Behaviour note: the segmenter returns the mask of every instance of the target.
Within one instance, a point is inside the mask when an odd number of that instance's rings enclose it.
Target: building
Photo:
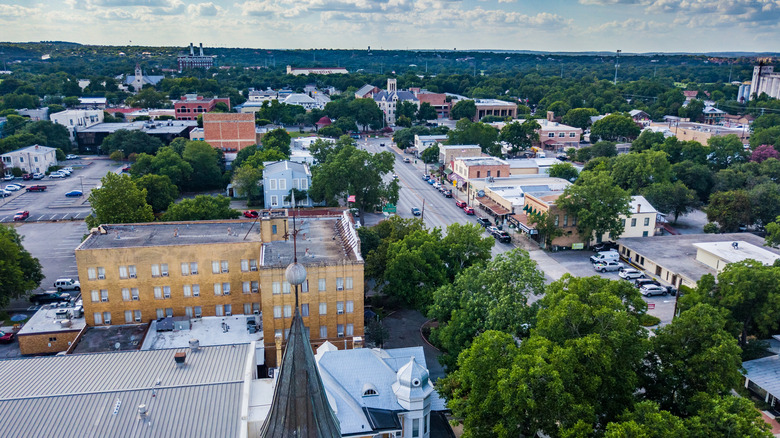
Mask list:
[[[294,93],[287,96],[282,102],[288,105],[295,105],[302,106],[305,110],[309,111],[315,108],[324,109],[324,103],[320,106],[317,101],[313,98],[306,94],[298,93]]]
[[[278,162],[264,163],[265,167],[263,170],[263,181],[264,201],[266,209],[274,208],[287,207],[291,206],[291,199],[284,199],[289,197],[292,189],[296,189],[305,192],[307,192],[311,184],[312,175],[308,164],[289,161],[276,161]],[[295,200],[297,206],[302,207],[307,207],[314,206],[307,193],[305,198]]]
[[[754,67],[749,98],[751,100],[757,97],[762,93],[766,93],[769,97],[777,99],[780,98],[780,72],[774,72],[774,66],[759,65]]]
[[[146,85],[156,86],[164,77],[163,75],[145,75],[141,69],[140,64],[136,64],[134,75],[130,75],[126,76],[124,83],[125,86],[132,86],[134,91],[138,92]]]
[[[548,174],[550,169],[554,164],[558,164],[564,162],[556,158],[521,158],[509,159],[505,160],[510,164],[510,174],[514,176],[519,175],[543,175]],[[582,170],[584,166],[573,163],[571,163],[578,171]]]
[[[181,55],[177,57],[178,71],[181,72],[186,69],[210,69],[213,65],[213,58],[210,56],[205,56],[203,50],[203,44],[200,42],[200,48],[199,55],[195,55],[193,44],[190,43],[188,55]]]
[[[189,134],[189,139],[193,141],[205,141],[204,129],[202,128],[198,128],[196,127],[191,130]]]
[[[552,120],[552,112],[548,112],[548,119],[534,119],[541,127],[535,131],[539,136],[539,146],[548,151],[563,152],[567,149],[572,148],[578,148],[583,132],[581,128],[574,127],[557,122]],[[499,130],[506,126],[507,122],[495,122],[489,124]],[[527,119],[518,119],[509,123],[524,123]]]
[[[737,101],[742,104],[745,104],[750,98],[751,82],[746,82],[739,84],[737,97]]]
[[[420,102],[420,104],[427,103],[431,105],[435,110],[439,119],[449,119],[452,103],[447,100],[447,95],[442,93],[425,93],[421,92],[416,94],[416,96]]]
[[[439,148],[439,163],[449,167],[455,158],[464,157],[479,157],[483,156],[482,150],[479,145],[441,145]]]
[[[415,134],[414,141],[414,147],[417,153],[421,153],[429,147],[437,144],[441,144],[448,139],[448,135],[419,135]]]
[[[396,115],[397,107],[403,102],[412,102],[416,107],[415,112],[419,107],[420,103],[413,93],[409,91],[397,90],[397,80],[394,78],[389,78],[387,82],[387,90],[378,92],[373,94],[373,99],[385,115],[385,123],[390,126],[396,124]]]
[[[86,323],[91,326],[127,323],[128,314],[136,324],[168,317],[197,318],[211,316],[253,315],[257,312],[263,317],[263,338],[272,342],[265,344],[266,363],[270,368],[276,366],[274,337],[283,335],[289,327],[294,301],[289,283],[285,281],[284,270],[292,258],[293,244],[287,239],[290,226],[286,211],[263,211],[258,220],[241,220],[105,225],[93,231],[75,250],[83,298]],[[351,347],[353,337],[363,335],[363,260],[360,255],[358,238],[349,215],[320,216],[310,212],[298,222],[299,235],[298,246],[302,250],[301,263],[308,269],[310,281],[303,285],[300,300],[305,325],[312,328],[314,342],[330,340],[340,346]]]
[[[61,112],[55,113],[50,115],[50,120],[54,123],[65,126],[68,130],[72,142],[75,142],[76,138],[75,133],[78,129],[92,126],[103,122],[104,118],[104,112],[101,110],[66,110]]]
[[[378,93],[382,90],[374,85],[366,84],[359,89],[355,93],[355,98],[372,98],[374,94]]]
[[[140,117],[148,118],[150,120],[155,120],[160,117],[165,116],[171,118],[175,118],[175,109],[141,109],[129,113],[125,113],[125,120],[129,122],[134,121]]]
[[[709,125],[713,125],[720,124],[724,119],[726,112],[725,112],[717,108],[711,107],[705,107],[702,112],[704,117],[704,123]]]
[[[630,116],[634,121],[635,123],[642,128],[648,126],[652,121],[650,115],[644,111],[635,109],[628,112]]]
[[[25,173],[44,173],[52,166],[57,165],[56,153],[56,149],[49,147],[36,144],[0,155],[5,171],[6,176],[10,174],[13,168],[19,168]]]
[[[709,139],[716,136],[737,135],[744,144],[748,143],[751,131],[749,125],[744,125],[737,127],[731,127],[716,125],[711,125],[686,121],[677,119],[670,119],[664,123],[654,123],[649,126],[653,128],[667,130],[680,141],[696,141],[702,144],[707,144]]]
[[[439,397],[429,377],[423,347],[388,349],[363,349],[339,350],[328,341],[317,348],[316,361],[325,389],[341,428],[341,436],[370,437],[430,438],[432,429],[436,426],[432,419],[437,413],[446,410],[444,400]]]
[[[349,74],[348,70],[340,67],[334,68],[294,68],[287,64],[287,74],[292,75],[301,75],[318,74],[322,75],[337,74]]]
[[[16,110],[16,113],[20,116],[28,118],[32,121],[50,120],[49,119],[48,107],[39,108],[29,109],[25,108]]]
[[[630,200],[629,207],[631,212],[628,216],[622,215],[620,216],[624,229],[623,233],[619,237],[619,239],[638,237],[645,237],[654,236],[655,234],[658,211],[651,205],[647,199],[640,195],[633,195]],[[607,233],[602,236],[597,236],[596,241],[599,242],[613,239]]]
[[[179,137],[188,138],[191,130],[197,127],[197,121],[193,120],[167,120],[163,121],[140,121],[124,123],[100,123],[89,127],[76,130],[76,138],[79,149],[82,152],[96,153],[99,149],[105,137],[119,130],[138,130],[144,132],[149,135],[159,138],[164,144],[168,144],[174,139]]]
[[[230,110],[230,98],[207,98],[194,94],[188,94],[173,102],[177,120],[196,120],[199,115],[212,111],[219,102],[225,103]]]
[[[517,104],[515,103],[494,99],[476,99],[474,100],[476,107],[476,113],[473,121],[478,121],[487,116],[492,116],[515,119],[517,115]]]
[[[491,156],[483,157],[459,157],[455,158],[451,166],[452,172],[449,179],[462,179],[467,182],[475,179],[484,178],[498,178],[510,176],[510,166],[507,161]]]
[[[220,149],[226,153],[226,161],[233,161],[235,158],[235,153],[248,146],[254,145],[258,143],[255,125],[255,119],[253,114],[245,113],[205,113],[203,116],[203,134],[204,140],[214,147]]]
[[[51,354],[68,350],[77,339],[86,325],[81,306],[70,306],[65,308],[54,305],[44,305],[24,324],[17,334],[20,352],[25,355]]]
[[[107,98],[103,97],[79,97],[79,103],[76,108],[79,109],[89,109],[96,110],[94,109],[105,110],[108,104]]]
[[[762,400],[769,405],[771,411],[777,410],[780,403],[780,377],[780,357],[777,354],[741,363],[745,371],[745,381],[744,385],[753,395]],[[774,335],[772,341],[778,341],[778,336]]]

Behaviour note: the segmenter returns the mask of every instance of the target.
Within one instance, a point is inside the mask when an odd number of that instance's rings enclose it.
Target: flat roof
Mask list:
[[[440,150],[444,150],[463,149],[470,149],[479,148],[481,151],[481,147],[478,145],[442,145],[441,147],[440,145]]]
[[[78,246],[76,250],[162,246],[241,243],[262,241],[260,231],[261,227],[252,220],[216,220],[214,221],[166,222],[102,225],[103,233],[92,234]]]
[[[305,265],[336,262],[341,261],[362,261],[358,252],[353,249],[347,250],[342,237],[335,230],[344,216],[338,217],[299,217],[296,221],[296,227],[299,231],[297,240],[298,258],[299,263]],[[261,266],[280,267],[286,266],[293,262],[293,240],[265,242],[262,247],[262,253]],[[292,221],[288,219],[288,229],[292,230]],[[354,232],[351,222],[347,226]]]
[[[623,238],[618,240],[619,244],[651,260],[655,263],[664,267],[672,272],[680,274],[694,281],[698,281],[703,275],[708,274],[717,275],[716,270],[696,260],[697,248],[693,244],[726,241],[730,242],[737,241],[744,241],[763,248],[775,254],[780,254],[780,251],[764,246],[764,239],[751,233],[728,233],[726,234],[692,234]]]
[[[96,124],[89,127],[79,129],[78,133],[113,133],[119,130],[139,130],[151,134],[159,134],[172,133],[176,134],[189,127],[197,127],[197,121],[193,120],[167,120],[151,122],[144,121],[117,123],[107,123],[105,122]]]
[[[78,343],[72,352],[74,354],[126,351],[131,351],[138,350],[149,326],[148,322],[143,324],[128,324],[116,325],[88,326],[79,339]]]
[[[513,187],[522,188],[524,192],[533,192],[533,187],[543,187],[547,190],[562,190],[570,185],[570,182],[560,178],[551,177],[545,174],[530,174],[526,175],[514,175],[507,177],[494,178],[494,182],[490,183],[484,181],[484,179],[473,179],[470,184],[479,189],[498,187],[506,188]]]
[[[729,263],[737,262],[749,259],[757,260],[765,265],[772,265],[776,259],[780,259],[780,255],[771,252],[765,249],[744,241],[721,241],[717,242],[693,243],[695,247],[710,253],[719,258]]]
[[[79,331],[86,326],[85,320],[83,316],[83,310],[81,318],[73,318],[73,312],[75,307],[71,306],[67,307],[61,307],[54,305],[44,305],[36,312],[31,317],[23,326],[17,334],[20,336],[29,335],[33,335],[42,333]],[[66,320],[70,321],[67,326],[63,326],[61,322]]]
[[[458,161],[462,161],[464,165],[468,167],[473,166],[496,165],[508,165],[507,162],[496,157],[460,157],[455,159]]]
[[[202,347],[208,346],[242,344],[248,344],[255,341],[262,346],[263,336],[262,329],[252,334],[247,328],[247,318],[255,319],[255,315],[245,315],[241,314],[228,317],[206,317],[190,319],[191,328],[188,330],[184,329],[167,331],[157,331],[157,321],[152,321],[141,350],[154,350],[176,348],[188,348],[190,339],[197,339]]]

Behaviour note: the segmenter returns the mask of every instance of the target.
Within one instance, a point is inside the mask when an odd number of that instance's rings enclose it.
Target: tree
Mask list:
[[[545,247],[549,248],[552,244],[552,241],[558,237],[562,236],[564,233],[562,229],[557,226],[553,217],[546,212],[539,214],[531,214],[528,221],[535,226],[535,228],[543,240]]]
[[[193,221],[200,220],[233,219],[239,217],[240,212],[230,208],[230,198],[223,196],[198,195],[194,198],[187,198],[177,203],[171,204],[166,212],[163,214],[162,219],[166,221]]]
[[[748,193],[750,199],[751,211],[750,215],[753,223],[764,226],[772,222],[780,213],[780,185],[773,182],[766,182],[757,185],[750,189]]]
[[[393,140],[400,149],[405,149],[414,145],[414,140],[416,135],[429,135],[430,131],[428,128],[420,126],[416,126],[408,128],[402,129],[394,132],[393,136]]]
[[[612,422],[607,425],[605,437],[610,438],[640,437],[647,438],[686,438],[690,436],[690,432],[686,426],[684,420],[664,410],[660,410],[658,404],[650,401],[643,401],[636,404],[632,411],[628,411],[621,416],[619,422]]]
[[[389,339],[390,334],[387,328],[383,326],[381,322],[376,319],[372,319],[369,323],[366,328],[366,333],[368,340],[374,343],[378,348],[383,348],[384,342]]]
[[[666,182],[655,183],[643,189],[642,193],[650,203],[653,206],[659,211],[665,214],[674,214],[674,223],[676,224],[679,216],[690,212],[699,207],[701,204],[695,191],[688,188],[680,181],[671,182],[665,181]]]
[[[321,162],[313,169],[312,184],[309,194],[314,201],[324,201],[330,205],[338,205],[339,201],[346,202],[347,196],[354,195],[356,200],[354,204],[359,210],[361,215],[366,211],[372,211],[378,206],[385,202],[396,203],[398,199],[399,186],[396,180],[388,182],[383,181],[382,177],[393,171],[394,157],[392,153],[386,151],[376,154],[372,154],[364,150],[358,149],[351,143],[342,142],[336,151],[327,155],[326,162]]]
[[[339,138],[344,134],[342,130],[337,127],[333,125],[329,125],[323,127],[319,129],[318,134],[323,137],[335,138]]]
[[[471,120],[473,120],[476,115],[476,105],[475,101],[467,99],[463,99],[456,102],[452,108],[450,112],[450,118],[454,120],[460,120],[464,118]]]
[[[32,257],[22,244],[23,237],[18,234],[14,228],[0,225],[0,279],[0,308],[5,308],[9,303],[11,299],[20,298],[39,286],[44,277],[42,267],[37,258]]]
[[[697,99],[693,99],[685,106],[680,107],[678,111],[678,116],[689,119],[694,122],[702,116],[703,110],[705,106],[703,101]]]
[[[397,105],[396,114],[396,118],[405,117],[411,121],[416,119],[416,113],[418,109],[417,105],[410,101],[402,101]]]
[[[282,152],[285,155],[289,157],[291,150],[290,146],[291,142],[291,137],[287,131],[283,128],[277,128],[265,134],[262,139],[263,148],[266,149],[271,148],[275,148]]]
[[[401,116],[396,119],[396,126],[407,127],[407,128],[412,126],[412,119],[411,119],[404,115],[405,116]]]
[[[398,216],[393,216],[388,219],[380,222],[375,226],[370,228],[373,236],[371,240],[375,244],[361,245],[361,251],[365,253],[365,277],[374,279],[379,283],[384,282],[384,273],[387,266],[387,251],[390,244],[398,241],[414,231],[423,230],[424,227],[421,219],[404,219]],[[361,244],[366,233],[367,227],[361,227],[359,232],[361,237]]]
[[[726,329],[726,311],[706,304],[698,304],[692,308],[683,312],[669,324],[656,330],[655,335],[650,338],[651,349],[645,361],[646,370],[643,374],[646,380],[642,386],[646,389],[645,397],[658,403],[660,407],[677,415],[688,416],[695,412],[694,399],[702,394],[709,396],[720,396],[728,394],[730,390],[740,384],[741,351],[735,339]]]
[[[640,134],[632,143],[630,150],[632,152],[642,152],[651,149],[655,146],[664,143],[665,138],[663,132],[656,132],[649,130],[643,130]]]
[[[133,153],[139,153],[155,154],[159,148],[163,146],[162,142],[157,138],[140,131],[133,131],[121,129],[105,137],[100,147],[103,154],[110,154],[115,151],[120,150],[127,156]]]
[[[777,217],[774,222],[768,223],[765,227],[767,234],[765,238],[765,243],[769,246],[776,247],[780,246],[780,217]]]
[[[593,108],[575,108],[568,110],[562,119],[562,123],[571,126],[580,128],[584,130],[591,125],[590,117],[599,115],[599,112]]]
[[[672,166],[672,171],[675,178],[683,183],[688,187],[696,192],[700,201],[705,202],[709,197],[714,184],[713,173],[708,166],[701,164],[697,164],[692,161],[683,161]]]
[[[168,177],[174,185],[181,188],[186,186],[193,173],[193,166],[182,158],[172,147],[161,147],[151,161],[151,169],[152,173]],[[132,171],[138,163],[138,158],[131,169]]]
[[[625,228],[620,219],[620,215],[628,216],[630,212],[629,202],[631,198],[628,192],[617,186],[608,172],[599,172],[583,171],[575,184],[567,187],[556,202],[557,206],[568,213],[570,217],[576,217],[579,236],[589,243],[594,233],[598,236],[608,233],[612,236],[620,236]]]
[[[101,186],[92,190],[89,199],[93,211],[86,219],[87,226],[91,228],[104,224],[135,223],[154,221],[153,209],[147,202],[147,193],[145,189],[140,189],[128,175],[120,175],[110,172],[101,179]]]
[[[109,155],[109,159],[116,162],[120,162],[124,160],[126,158],[125,157],[124,153],[120,150],[115,150]]]
[[[257,145],[250,145],[252,146],[247,146],[243,148],[238,151],[235,158],[231,164],[232,168],[236,169],[242,166],[243,162],[248,158],[255,154],[255,153],[262,149]],[[183,147],[182,150],[183,153]]]
[[[247,197],[247,206],[253,205],[253,200],[260,196],[263,192],[260,185],[263,177],[262,170],[250,165],[244,165],[234,170],[233,175],[233,184],[237,194],[242,195]]]
[[[166,93],[158,92],[152,87],[145,87],[134,95],[127,98],[126,102],[128,106],[132,107],[149,108],[164,108],[166,105],[170,107],[170,102],[167,98]]]
[[[434,107],[430,103],[426,102],[422,102],[418,111],[417,112],[417,120],[422,122],[430,120],[434,120],[438,119],[438,115]]]
[[[579,172],[571,163],[563,162],[561,163],[556,163],[551,166],[548,173],[550,177],[561,178],[571,182],[575,181],[579,175]]]
[[[666,153],[658,151],[646,151],[641,153],[631,153],[618,156],[613,160],[612,167],[612,175],[616,184],[632,193],[637,193],[642,189],[650,184],[668,182],[671,178],[671,166],[666,157]]]
[[[361,125],[365,131],[368,126],[372,129],[380,129],[383,125],[384,119],[384,115],[372,98],[363,98],[350,101],[347,106],[347,115],[354,117],[355,122]]]
[[[466,119],[461,119],[456,124],[456,129],[452,130],[447,133],[448,137],[447,144],[454,145],[459,145],[479,144],[484,153],[494,156],[501,156],[501,148],[497,141],[499,132],[495,127],[479,122],[472,122]]]
[[[433,291],[446,282],[446,267],[442,257],[444,249],[441,244],[442,237],[440,229],[436,228],[430,232],[426,230],[413,231],[400,240],[389,244],[387,251],[387,264],[384,274],[384,278],[389,295],[404,305],[424,311],[430,303]]]
[[[762,417],[760,412],[749,399],[727,395],[703,400],[703,406],[698,410],[697,415],[686,420],[686,425],[691,432],[689,436],[693,438],[726,437],[770,438],[774,435],[769,431],[770,427]]]
[[[439,152],[440,152],[439,148],[438,143],[425,149],[421,155],[422,161],[427,164],[437,163],[439,159]]]
[[[452,223],[447,228],[446,236],[442,239],[441,243],[446,249],[442,257],[447,268],[447,274],[449,281],[453,281],[458,273],[464,269],[472,265],[485,263],[491,259],[491,250],[495,243],[495,239],[491,237],[482,237],[484,229],[480,226],[475,224],[468,224]]]
[[[41,120],[25,124],[18,132],[22,133],[26,132],[35,135],[42,135],[45,139],[45,145],[50,147],[62,149],[69,151],[72,147],[72,143],[67,129],[65,126],[51,122],[47,120]]]
[[[170,204],[175,201],[179,194],[178,188],[172,183],[170,178],[166,175],[161,175],[149,174],[138,178],[135,182],[138,188],[146,191],[146,198],[147,202],[152,208],[153,212],[159,213],[167,209]]]
[[[190,141],[186,146],[181,157],[192,166],[193,171],[190,178],[185,185],[187,189],[194,191],[222,187],[222,182],[221,173],[219,167],[219,155],[217,150],[204,141]]]
[[[591,131],[591,141],[597,140],[620,141],[628,141],[639,136],[640,132],[640,128],[636,124],[631,117],[626,116],[619,114],[611,114],[593,123]]]
[[[731,134],[724,136],[713,136],[707,141],[711,152],[708,157],[710,165],[715,169],[724,169],[734,164],[747,161],[750,155],[745,149],[739,137],[735,134]]]
[[[712,222],[717,222],[722,232],[734,232],[738,230],[740,226],[744,226],[752,224],[751,211],[752,213],[750,198],[748,192],[744,190],[734,190],[730,191],[713,193],[710,197],[709,204],[704,210],[707,215],[707,219]]]
[[[750,159],[751,162],[762,162],[769,158],[773,158],[777,159],[780,158],[780,153],[773,146],[764,144],[757,147],[752,153]]]
[[[511,145],[511,154],[515,154],[521,150],[529,149],[534,144],[539,141],[538,130],[542,128],[535,119],[527,119],[523,123],[515,122],[506,124],[500,131],[499,139]]]

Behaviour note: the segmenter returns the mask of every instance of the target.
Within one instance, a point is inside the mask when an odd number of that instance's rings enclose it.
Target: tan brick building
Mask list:
[[[285,239],[292,227],[285,210],[267,211],[257,220],[237,220],[106,225],[90,235],[76,250],[76,254],[86,322],[91,325],[144,323],[168,316],[186,316],[192,318],[260,313],[263,317],[263,333],[266,344],[266,365],[275,366],[276,359],[274,339],[277,335],[285,336],[294,310],[295,300],[294,291],[285,280],[284,271],[293,259],[293,242]],[[359,242],[350,217],[345,213],[334,216],[306,217],[297,219],[299,260],[308,270],[307,280],[299,294],[301,312],[313,344],[328,340],[341,347],[351,347],[353,337],[363,335],[363,263],[359,249]]]
[[[17,333],[17,337],[21,353],[25,355],[51,354],[67,350],[78,337],[86,325],[80,308],[62,308],[51,305],[45,305],[32,316]]]
[[[459,157],[454,160],[452,167],[454,173],[468,181],[473,179],[493,177],[493,178],[510,177],[510,165],[507,161],[494,157]]]
[[[214,147],[221,149],[225,152],[231,152],[235,153],[245,147],[257,144],[254,113],[203,113],[203,130],[204,140]]]

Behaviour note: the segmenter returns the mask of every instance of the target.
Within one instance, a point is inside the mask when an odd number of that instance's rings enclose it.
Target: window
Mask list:
[[[166,317],[173,317],[173,309],[171,308],[166,308],[165,311]]]
[[[415,438],[419,437],[420,429],[420,419],[413,419],[412,422],[412,437]]]
[[[228,265],[228,261],[226,260],[222,260],[221,263],[221,272],[223,273],[227,273],[229,272]]]
[[[190,267],[189,263],[185,262],[183,263],[181,263],[181,275],[184,276],[188,276],[190,272]]]
[[[151,268],[152,277],[159,277],[160,275],[160,265],[158,264],[153,264],[152,263]]]
[[[336,289],[339,291],[344,290],[344,278],[341,277],[337,277],[336,280]]]
[[[277,234],[277,225],[272,225],[272,234]]]
[[[96,272],[96,268],[91,268],[93,267],[89,268],[88,269],[88,279],[91,280],[95,280],[97,277]]]
[[[554,132],[550,132],[549,134],[548,132],[548,138],[553,138],[555,137],[555,133]]]
[[[339,338],[344,337],[344,325],[342,324],[337,324],[337,335]]]
[[[375,389],[369,388],[364,391],[363,396],[371,396],[378,395],[377,391]]]
[[[327,314],[327,303],[325,302],[320,302],[319,305],[319,313],[320,315],[324,315]]]
[[[353,288],[353,277],[346,277],[345,288],[348,290],[352,290]]]
[[[192,290],[191,285],[183,285],[183,296],[186,297],[191,297],[192,295]]]
[[[353,313],[354,311],[354,302],[351,300],[347,301],[346,302],[346,313]]]
[[[137,288],[132,288],[131,290],[132,300],[135,301],[139,301],[140,299],[139,293],[139,289]]]
[[[481,172],[482,171],[477,171],[477,178],[480,178]]]
[[[240,264],[240,268],[242,272],[247,272],[249,269],[249,261],[246,259],[241,259]]]
[[[259,291],[259,282],[257,281],[252,281],[251,284],[251,292],[254,293],[258,293]]]
[[[246,281],[242,282],[242,291],[244,294],[248,294],[251,293],[251,286],[249,281]]]
[[[342,301],[338,301],[337,304],[337,314],[343,314],[344,312],[344,302]]]
[[[99,325],[103,324],[103,321],[102,314],[98,312],[97,312],[93,314],[94,322],[95,325]]]
[[[187,306],[186,308],[185,306],[185,314],[188,318],[192,318],[193,316],[193,309],[191,306]]]
[[[200,293],[200,286],[197,284],[193,284],[192,287],[193,296],[195,297],[199,297]]]
[[[626,224],[626,219],[621,219],[621,224],[624,228]]]
[[[230,304],[225,304],[224,308],[225,310],[225,316],[232,316],[232,305]]]
[[[643,231],[643,237],[648,237],[648,231]]]
[[[631,221],[631,227],[635,227],[637,222],[636,219],[637,218],[632,218]]]
[[[109,312],[103,312],[103,317],[104,323],[108,325],[111,324],[111,313]]]
[[[282,293],[285,294],[290,294],[291,290],[291,285],[287,282],[286,281],[282,283]]]
[[[286,190],[286,180],[284,179],[279,179],[279,186],[278,184],[279,190]]]
[[[100,290],[101,302],[107,302],[109,301],[108,292],[107,290],[103,289],[104,290]]]
[[[222,316],[224,316],[224,309],[223,305],[216,305],[215,308],[215,315],[219,317]]]
[[[226,282],[222,284],[223,295],[230,295],[230,289],[231,291],[230,284],[231,283]]]
[[[258,269],[258,264],[256,259],[250,259],[249,262],[249,267],[250,271],[257,271]]]
[[[141,322],[142,320],[142,315],[141,310],[134,310],[134,318],[135,322]]]
[[[425,434],[429,433],[428,432],[429,414],[425,414],[423,421],[423,433]]]
[[[154,295],[155,299],[162,299],[162,288],[158,286],[157,286],[155,287],[154,288]]]
[[[560,215],[555,215],[554,218],[554,223],[555,227],[558,227],[559,225]]]
[[[129,301],[131,300],[130,296],[130,292],[129,288],[122,288],[121,290],[122,296],[122,300],[125,301]]]
[[[127,310],[124,312],[125,318],[125,323],[132,323],[133,321],[133,317],[132,312],[131,310]]]
[[[125,266],[119,266],[119,275],[120,279],[127,279],[128,277],[127,267]]]
[[[301,305],[301,316],[305,317],[309,316],[309,304],[307,303]]]
[[[196,262],[191,262],[190,265],[190,269],[191,275],[197,275],[198,273],[198,263]]]
[[[269,189],[272,190],[277,190],[277,180],[275,179],[269,179]]]
[[[243,306],[243,310],[244,314],[248,315],[251,314],[251,303],[244,303]]]
[[[220,268],[219,261],[212,261],[212,272],[213,274],[217,274],[220,273]]]
[[[277,305],[278,306],[274,306],[273,309],[274,318],[281,318],[282,316],[282,307]]]
[[[137,277],[137,273],[136,266],[134,265],[130,265],[129,264],[128,269],[129,278],[135,278]]]
[[[281,286],[279,282],[273,282],[272,285],[272,294],[277,295],[281,293]]]
[[[318,290],[321,291],[325,291],[326,289],[326,279],[324,278],[320,278],[318,281]]]
[[[252,303],[252,309],[253,313],[255,313],[259,314],[260,312],[260,303]]]
[[[563,219],[563,226],[566,227],[568,226],[568,215],[566,214],[564,214]]]
[[[214,294],[215,296],[219,296],[222,295],[222,284],[220,283],[214,283],[213,286]]]
[[[202,311],[201,306],[195,306],[194,309],[194,315],[196,318],[200,318],[202,315]]]
[[[163,286],[163,295],[165,299],[170,299],[171,297],[171,291],[170,286]]]
[[[271,198],[271,205],[272,207],[276,207],[279,205],[278,200],[278,196],[276,195],[272,195]]]
[[[346,335],[349,336],[353,336],[354,334],[354,326],[352,323],[348,323],[346,326]]]
[[[308,279],[306,279],[301,285],[301,289],[302,293],[307,293],[309,290],[308,283]]]
[[[574,132],[570,132],[569,135],[570,138],[574,138],[576,137],[576,133]]]
[[[97,278],[98,280],[102,280],[105,279],[105,268],[101,267],[98,267],[97,270]]]
[[[649,226],[650,224],[650,219],[651,218],[647,217],[645,218],[644,219],[644,226]]]
[[[559,138],[563,138],[565,137],[565,133],[564,132],[560,132],[558,135]]]
[[[163,277],[167,277],[169,274],[168,268],[168,264],[161,264],[161,274]]]
[[[301,190],[308,190],[308,179],[304,178],[302,178],[300,183],[301,185]]]
[[[320,326],[320,338],[327,338],[327,326],[323,326]]]
[[[290,318],[292,315],[292,309],[291,305],[284,305],[284,309],[283,307],[284,313],[284,317],[286,318]]]

